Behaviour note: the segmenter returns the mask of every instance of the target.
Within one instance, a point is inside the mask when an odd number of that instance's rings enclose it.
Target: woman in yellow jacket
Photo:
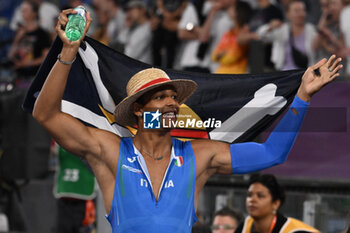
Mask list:
[[[244,223],[239,226],[235,232],[236,233],[252,233],[250,232],[259,233],[319,233],[318,230],[294,218],[284,216],[278,212],[279,207],[283,204],[285,197],[283,189],[277,182],[276,178],[272,175],[268,174],[258,175],[252,177],[250,183],[246,200],[246,206],[249,216],[245,219]]]
[[[245,73],[247,69],[248,59],[248,44],[245,42],[240,42],[239,38],[242,34],[249,35],[249,28],[248,24],[252,11],[250,6],[247,2],[237,1],[234,5],[230,6],[227,10],[227,12],[234,23],[234,27],[225,33],[221,39],[219,43],[215,49],[212,54],[212,61],[220,63],[216,73],[233,73],[237,74],[241,73]]]

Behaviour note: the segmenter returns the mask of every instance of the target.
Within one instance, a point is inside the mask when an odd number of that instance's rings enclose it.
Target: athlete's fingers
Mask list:
[[[312,66],[310,67],[314,70],[315,70],[319,68],[323,65],[326,64],[327,61],[324,57],[323,59],[319,61],[319,62]]]
[[[92,17],[91,19],[90,14],[88,11],[86,14],[86,25],[84,29],[83,35],[81,39],[81,41],[83,40],[85,36],[89,29],[90,25],[92,21]]]
[[[327,68],[330,68],[333,63],[333,61],[336,57],[337,56],[333,55],[328,59],[327,64]]]
[[[342,60],[343,59],[339,58],[335,60],[331,66],[330,68],[329,66],[329,71],[332,71],[333,72],[338,65]]]

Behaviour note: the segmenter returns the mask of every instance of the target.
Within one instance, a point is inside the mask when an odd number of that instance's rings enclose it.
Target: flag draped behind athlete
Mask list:
[[[209,138],[224,141],[231,143],[252,140],[271,124],[291,102],[300,84],[303,71],[298,70],[258,74],[242,74],[238,75],[230,74],[225,75],[196,73],[166,69],[162,69],[173,79],[191,79],[198,83],[198,89],[181,108],[181,113],[203,121],[211,119],[222,123],[220,128],[199,128],[175,129],[171,131],[173,136],[186,139],[197,138]],[[140,70],[151,67],[149,64],[142,63],[119,53],[91,38],[86,37],[81,45],[77,58],[71,69],[62,102],[62,111],[72,115],[87,125],[111,131],[121,136],[131,136],[130,130],[134,133],[132,128],[126,128],[115,123],[113,113],[115,107],[126,95],[126,86],[129,79]],[[23,106],[25,110],[31,112],[37,97],[47,76],[55,62],[62,47],[62,43],[58,37],[53,44],[47,57],[38,72],[28,92]]]

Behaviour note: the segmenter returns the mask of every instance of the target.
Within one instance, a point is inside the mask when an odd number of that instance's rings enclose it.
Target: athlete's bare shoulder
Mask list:
[[[197,176],[205,175],[203,179],[206,181],[210,176],[217,172],[221,165],[230,163],[231,158],[230,157],[230,148],[228,143],[213,140],[205,139],[201,139],[199,140],[195,140],[191,141],[192,148],[196,159],[197,171]]]
[[[106,130],[99,129],[90,127],[88,127],[89,130],[94,139],[96,139],[100,149],[97,156],[100,159],[105,163],[109,165],[114,164],[115,164],[116,167],[116,162],[118,161],[121,138],[121,137],[113,133]]]
[[[107,140],[106,144],[107,143],[110,141],[118,142],[120,145],[121,137],[116,134],[109,131],[92,127],[88,127],[88,128],[92,135],[100,140]]]
[[[196,139],[191,141],[192,148],[195,155],[196,156],[203,156],[207,155],[208,156],[212,156],[216,153],[219,152],[228,146],[228,144],[224,142],[217,141],[208,139]]]

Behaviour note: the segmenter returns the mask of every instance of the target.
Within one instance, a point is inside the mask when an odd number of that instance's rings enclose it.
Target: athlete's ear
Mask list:
[[[143,113],[143,107],[140,103],[134,102],[132,106],[133,112],[136,117],[141,117]]]

